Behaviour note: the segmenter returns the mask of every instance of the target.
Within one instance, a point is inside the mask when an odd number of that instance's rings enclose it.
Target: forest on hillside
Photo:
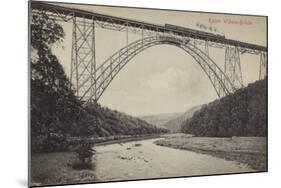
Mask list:
[[[181,127],[182,132],[192,134],[198,136],[220,137],[243,136],[267,136],[267,78],[257,81],[254,83],[250,84],[246,87],[242,88],[231,94],[208,104],[202,106],[200,110],[196,111],[192,117],[184,122]]]
[[[86,116],[93,120],[97,123],[94,129],[93,128],[94,122],[89,124],[89,128],[85,129],[92,132],[85,133],[87,135],[100,136],[105,137],[103,136],[120,135],[140,135],[149,134],[162,133],[166,133],[169,131],[166,129],[157,127],[154,125],[150,124],[145,121],[135,117],[119,112],[115,110],[112,110],[106,107],[102,107],[98,104],[89,104],[86,108],[87,112],[92,116]],[[84,128],[80,131],[82,132]]]
[[[65,35],[62,27],[52,19],[50,19],[46,13],[42,12],[39,14],[33,14],[31,21],[31,61],[30,65],[31,75],[31,82],[30,80],[31,92],[30,106],[31,112],[31,151],[38,152],[61,151],[67,149],[67,138],[76,136],[77,137],[93,136],[93,137],[117,135],[136,135],[145,134],[166,133],[167,129],[161,129],[137,118],[102,107],[98,104],[88,104],[85,108],[75,96],[74,92],[71,88],[71,83],[66,75],[62,66],[57,58],[52,52],[51,45],[62,42]]]

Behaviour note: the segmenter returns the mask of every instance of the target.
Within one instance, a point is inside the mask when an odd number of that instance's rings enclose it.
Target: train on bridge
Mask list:
[[[203,36],[207,38],[211,38],[214,37],[222,39],[225,39],[225,36],[224,35],[216,34],[211,33],[198,30],[188,28],[180,26],[169,24],[165,24],[165,27],[170,30],[179,31],[186,32],[199,36]]]

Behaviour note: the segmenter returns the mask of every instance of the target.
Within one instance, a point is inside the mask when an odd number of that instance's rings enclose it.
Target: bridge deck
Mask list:
[[[88,11],[79,9],[71,8],[40,2],[33,1],[31,4],[32,9],[42,10],[50,12],[63,14],[66,15],[71,15],[77,17],[100,21],[120,25],[134,27],[157,32],[166,33],[172,32],[173,33],[180,36],[184,36],[202,40],[206,40],[212,42],[227,45],[235,46],[248,49],[262,51],[267,51],[267,47],[262,46],[230,39],[220,37],[215,35],[211,36],[201,33],[198,29],[198,33],[194,34],[194,32],[185,31],[179,30],[172,28],[168,28],[162,25],[155,24],[129,19],[122,18],[103,14]]]

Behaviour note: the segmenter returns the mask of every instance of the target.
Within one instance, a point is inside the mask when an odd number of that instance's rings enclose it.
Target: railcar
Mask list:
[[[169,29],[176,30],[174,31],[179,31],[188,32],[195,35],[206,37],[210,37],[223,38],[224,40],[225,36],[223,35],[210,33],[202,31],[192,29],[180,26],[169,24],[165,24],[165,27]]]

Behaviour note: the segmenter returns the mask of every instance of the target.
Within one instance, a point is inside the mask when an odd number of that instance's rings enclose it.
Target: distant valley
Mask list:
[[[144,120],[149,123],[155,125],[160,128],[164,128],[168,129],[172,132],[174,133],[176,132],[180,132],[181,126],[182,123],[187,119],[191,118],[194,112],[200,109],[202,105],[198,105],[191,108],[185,112],[179,113],[166,113],[155,115],[144,116],[138,117],[143,120]]]

